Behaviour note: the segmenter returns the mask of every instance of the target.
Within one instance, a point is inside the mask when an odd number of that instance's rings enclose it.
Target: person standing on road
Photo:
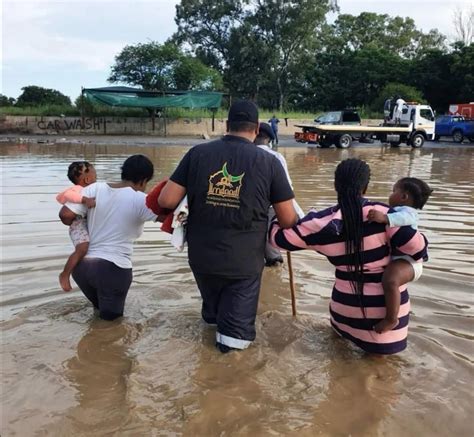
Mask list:
[[[276,145],[278,145],[278,123],[281,121],[277,118],[276,117],[274,113],[272,117],[268,122],[270,123],[270,124],[274,134],[274,140]]]
[[[186,153],[159,196],[158,203],[163,208],[174,209],[186,194],[188,198],[189,212],[187,227],[187,238],[189,263],[202,297],[202,317],[208,324],[217,324],[216,345],[221,352],[226,353],[233,349],[246,349],[256,337],[255,322],[263,268],[269,206],[273,205],[279,222],[283,228],[292,226],[298,219],[292,203],[294,195],[281,164],[275,157],[256,147],[253,142],[258,134],[259,124],[257,107],[251,101],[238,101],[231,106],[228,114],[227,133],[223,138],[193,147]]]
[[[287,163],[282,154],[271,149],[270,144],[274,139],[274,132],[270,125],[262,122],[259,126],[259,132],[254,142],[257,146],[259,148],[271,154],[277,158],[283,167],[288,182],[293,189],[292,181],[289,173]],[[283,263],[283,259],[279,250],[271,245],[267,240],[265,251],[265,265],[269,267],[276,265],[279,263]],[[295,200],[293,200],[293,204],[299,218],[304,217],[304,212]],[[275,214],[273,207],[269,207],[269,225]]]

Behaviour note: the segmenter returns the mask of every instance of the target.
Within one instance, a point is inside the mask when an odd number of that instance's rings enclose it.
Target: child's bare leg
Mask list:
[[[62,289],[67,292],[72,289],[70,282],[70,277],[72,272],[77,265],[84,257],[87,253],[89,245],[88,242],[78,244],[75,248],[75,251],[70,255],[65,265],[63,270],[59,276],[59,281]]]
[[[400,294],[399,287],[413,280],[414,278],[414,270],[412,266],[408,261],[402,259],[398,259],[391,262],[385,269],[382,281],[384,291],[386,310],[386,316],[374,326],[374,330],[379,333],[390,331],[398,325],[398,315],[400,307]]]

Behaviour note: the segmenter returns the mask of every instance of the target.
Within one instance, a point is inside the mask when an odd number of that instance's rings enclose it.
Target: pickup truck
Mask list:
[[[327,112],[320,115],[313,120],[319,125],[361,125],[361,120],[360,116],[356,110],[348,109],[343,109],[345,110]],[[295,125],[302,128],[302,132],[296,132],[294,137],[297,142],[313,144],[318,143],[319,137],[318,135],[311,126]],[[332,143],[326,141],[323,147],[329,147]]]
[[[466,120],[463,116],[455,115],[444,115],[436,118],[435,131],[435,140],[439,140],[442,136],[451,136],[454,142],[461,143],[466,137],[472,142],[474,142],[474,120]]]
[[[361,119],[357,111],[348,109],[340,111],[333,111],[325,113],[321,115],[314,119],[315,123],[319,124],[342,125],[340,124],[361,125]]]

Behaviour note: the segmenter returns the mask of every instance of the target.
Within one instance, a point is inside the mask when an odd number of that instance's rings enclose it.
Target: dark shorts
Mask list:
[[[246,279],[233,279],[211,275],[204,275],[193,272],[203,300],[202,307],[202,317],[208,323],[217,325],[216,341],[232,348],[245,349],[256,337],[255,324],[261,281],[261,274]]]
[[[102,319],[109,320],[113,320],[123,315],[124,308],[126,297],[132,281],[132,269],[123,269],[111,262],[100,258],[84,258],[76,267],[72,273],[73,278],[85,295],[99,312]]]

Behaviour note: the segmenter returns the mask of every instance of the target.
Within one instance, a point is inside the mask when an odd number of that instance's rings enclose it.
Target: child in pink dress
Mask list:
[[[75,185],[56,195],[56,199],[61,205],[68,202],[75,203],[81,203],[90,208],[95,207],[95,199],[82,196],[82,189],[87,186],[96,182],[96,171],[93,165],[86,161],[74,162],[68,167],[68,178]],[[61,287],[64,291],[70,291],[72,288],[70,282],[70,276],[75,267],[87,253],[89,245],[89,235],[87,225],[87,221],[85,217],[78,216],[70,226],[69,231],[70,237],[75,247],[75,251],[70,255],[65,265],[63,270],[59,276],[59,280]]]

